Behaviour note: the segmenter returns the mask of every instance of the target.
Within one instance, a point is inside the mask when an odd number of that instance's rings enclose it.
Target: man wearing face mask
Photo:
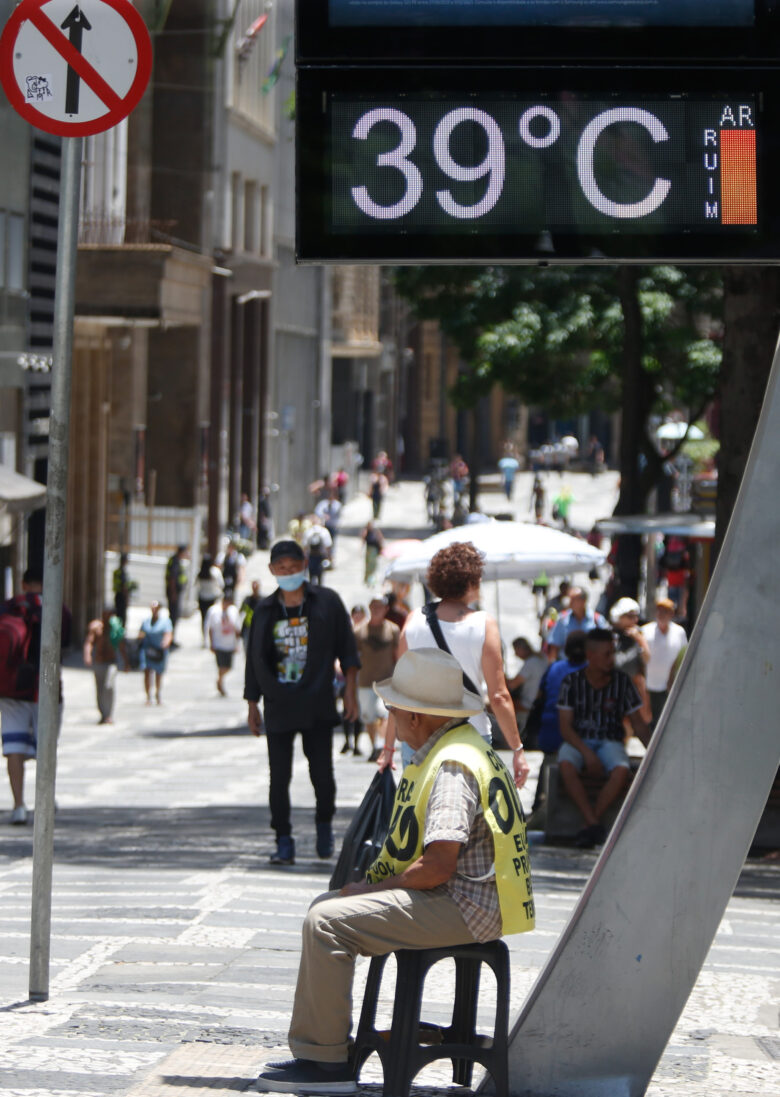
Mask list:
[[[310,585],[306,580],[304,551],[295,540],[281,540],[271,548],[270,569],[278,588],[259,603],[254,613],[248,642],[244,697],[248,703],[248,726],[256,737],[266,731],[269,758],[271,827],[276,832],[276,850],[270,859],[273,864],[290,865],[295,863],[295,845],[292,833],[289,795],[295,734],[299,731],[315,795],[316,848],[318,857],[329,858],[333,851],[332,819],[335,812],[335,782],[332,758],[333,728],[341,719],[335,707],[334,662],[338,660],[345,678],[344,717],[349,721],[358,719],[357,674],[360,664],[350,617],[337,592],[325,587]],[[263,714],[258,705],[263,698]]]

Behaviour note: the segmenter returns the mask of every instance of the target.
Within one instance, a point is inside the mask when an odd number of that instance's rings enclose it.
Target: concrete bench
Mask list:
[[[546,813],[545,840],[562,842],[573,838],[585,825],[580,813],[568,795],[560,775],[558,762],[553,762],[546,769],[545,777]],[[607,780],[605,776],[595,778],[583,773],[583,781],[592,803]],[[613,824],[623,801],[623,796],[608,809],[602,821],[608,831]],[[630,757],[631,769],[629,786],[640,766],[642,758]]]

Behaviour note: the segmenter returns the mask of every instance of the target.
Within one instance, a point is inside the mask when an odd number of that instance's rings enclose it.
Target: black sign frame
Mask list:
[[[577,232],[539,238],[538,229],[528,233],[482,232],[477,224],[472,232],[439,233],[406,231],[400,224],[397,232],[379,236],[370,233],[333,231],[330,123],[324,112],[331,93],[393,92],[401,86],[410,97],[428,89],[459,88],[477,104],[480,94],[510,87],[519,94],[559,93],[561,85],[561,70],[494,68],[487,70],[369,68],[299,68],[296,110],[297,120],[297,258],[299,262],[440,263],[520,263],[530,265],[597,263],[771,263],[780,259],[780,201],[770,205],[777,190],[771,181],[780,178],[780,89],[773,69],[661,70],[634,70],[630,76],[631,91],[625,90],[625,75],[604,67],[565,73],[567,84],[578,92],[614,99],[615,104],[639,94],[733,97],[749,93],[757,98],[757,201],[759,220],[757,228],[730,227],[718,232],[629,233]]]
[[[715,61],[776,63],[780,52],[780,0],[754,0],[753,25],[719,26],[662,26],[634,25],[520,26],[508,24],[503,26],[341,26],[330,21],[329,0],[296,0],[296,56],[298,63],[356,63],[373,60],[408,64],[455,61],[472,65],[489,59],[534,64],[560,62],[639,62],[662,64],[676,61],[702,65]],[[705,10],[708,6],[707,0],[700,0]]]

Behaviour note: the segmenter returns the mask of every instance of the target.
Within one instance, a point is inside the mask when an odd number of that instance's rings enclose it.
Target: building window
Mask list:
[[[244,186],[244,250],[248,253],[255,253],[258,248],[258,188],[255,181],[245,181]]]
[[[243,208],[244,200],[242,175],[238,172],[232,172],[231,177],[231,247],[234,252],[239,251],[242,247],[244,236],[244,213]]]
[[[270,188],[267,186],[260,186],[260,195],[259,224],[260,231],[259,246],[259,254],[265,257],[271,256],[272,216],[272,211],[270,195]]]

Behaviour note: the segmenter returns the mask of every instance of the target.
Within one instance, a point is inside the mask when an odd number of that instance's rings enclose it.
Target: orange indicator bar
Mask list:
[[[721,129],[720,134],[721,224],[748,225],[757,225],[756,147],[755,129],[727,130]]]

